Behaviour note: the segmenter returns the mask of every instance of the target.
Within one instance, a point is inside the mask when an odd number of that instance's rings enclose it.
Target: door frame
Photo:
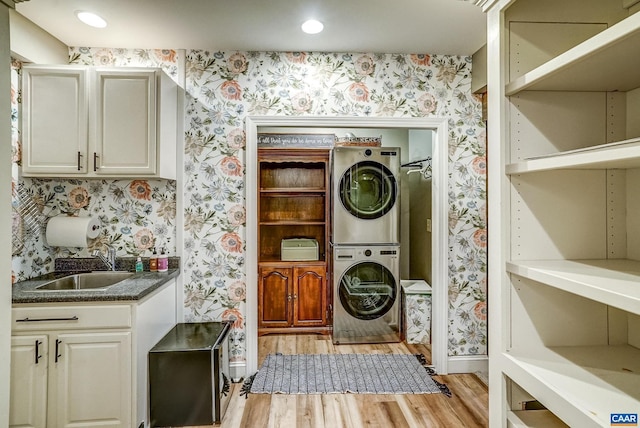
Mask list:
[[[245,175],[246,227],[245,246],[246,268],[246,311],[245,318],[246,340],[246,374],[255,373],[258,368],[258,268],[258,233],[257,226],[258,198],[257,177],[258,173],[257,150],[257,137],[259,127],[326,128],[387,128],[422,129],[434,131],[432,166],[432,270],[432,365],[439,374],[448,374],[448,246],[448,121],[444,118],[323,117],[309,116],[290,117],[284,116],[247,116],[245,124],[246,141],[245,152]]]

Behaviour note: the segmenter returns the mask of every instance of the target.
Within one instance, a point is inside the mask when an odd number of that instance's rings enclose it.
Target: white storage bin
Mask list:
[[[318,243],[316,239],[300,238],[293,238],[289,239],[283,239],[281,242],[281,260],[286,261],[315,261],[319,259]]]
[[[403,312],[402,318],[403,335],[407,343],[412,344],[423,344],[427,345],[431,343],[431,320],[432,302],[431,298],[432,290],[431,286],[424,280],[401,280]]]

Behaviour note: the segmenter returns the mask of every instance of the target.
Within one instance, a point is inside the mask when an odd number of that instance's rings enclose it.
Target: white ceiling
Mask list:
[[[486,43],[486,20],[481,8],[468,1],[458,0],[28,0],[16,5],[17,11],[69,46],[125,48],[149,48],[260,51],[301,51],[391,53],[417,53],[463,55],[471,55]],[[74,14],[77,9],[99,13],[109,23],[106,29],[94,29],[78,21]],[[301,22],[311,17],[321,20],[326,29],[318,35],[306,35],[300,31]]]

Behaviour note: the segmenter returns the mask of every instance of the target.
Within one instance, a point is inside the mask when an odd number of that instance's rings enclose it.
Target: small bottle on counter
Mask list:
[[[143,270],[143,264],[140,256],[138,256],[136,262],[135,267],[135,271],[138,272],[142,272]]]
[[[154,249],[149,261],[150,267],[150,271],[152,272],[156,272],[158,269],[158,258],[157,251],[154,247]]]
[[[164,272],[168,271],[168,256],[165,252],[165,250],[163,247],[159,256],[158,255],[157,268],[158,272]]]

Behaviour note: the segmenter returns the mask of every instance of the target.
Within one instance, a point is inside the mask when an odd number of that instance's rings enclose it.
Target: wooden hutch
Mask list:
[[[260,335],[271,333],[329,332],[331,291],[329,284],[329,215],[330,209],[329,148],[281,148],[265,147],[258,150],[258,240],[259,244],[258,269],[258,331]],[[281,248],[283,239],[304,238],[318,241],[318,260],[290,261],[282,260]]]

